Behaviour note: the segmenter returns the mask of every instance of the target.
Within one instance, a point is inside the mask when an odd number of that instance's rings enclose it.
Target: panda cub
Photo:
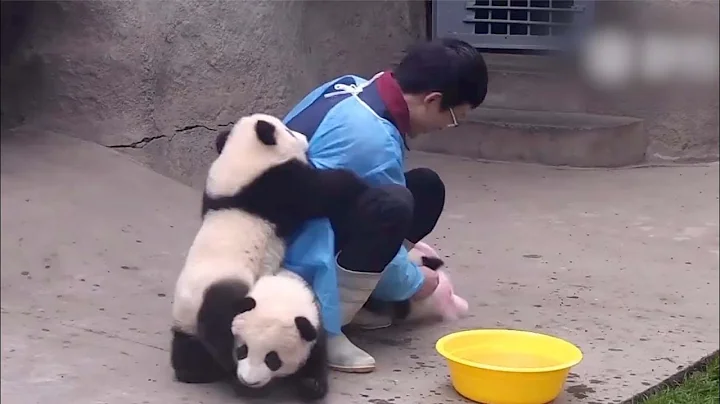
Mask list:
[[[231,328],[234,340],[234,357],[237,379],[242,386],[258,389],[267,386],[270,381],[277,378],[287,378],[295,382],[300,396],[305,399],[322,399],[328,391],[327,372],[327,338],[321,320],[320,309],[314,293],[300,276],[287,270],[283,270],[277,274],[265,276],[259,279],[246,297],[238,298],[235,306],[237,310]]]
[[[231,331],[232,319],[246,307],[237,305],[237,297],[247,296],[256,282],[265,275],[278,271],[285,248],[284,240],[296,231],[306,220],[331,216],[346,209],[367,187],[356,175],[346,170],[315,170],[305,156],[309,144],[303,135],[289,130],[279,119],[265,114],[254,114],[240,119],[231,129],[217,135],[216,146],[219,155],[211,165],[208,173],[202,204],[203,221],[190,248],[175,287],[172,313],[173,319],[171,353],[171,363],[178,381],[189,383],[207,383],[221,380],[235,373],[235,340]],[[305,333],[306,321],[299,320],[296,333]],[[315,345],[306,343],[305,347],[309,353]],[[304,290],[305,286],[296,282],[294,288]],[[285,371],[296,362],[288,361]]]

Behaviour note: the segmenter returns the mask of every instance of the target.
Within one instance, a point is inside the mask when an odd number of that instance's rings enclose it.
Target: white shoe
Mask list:
[[[328,353],[329,367],[340,372],[353,373],[368,373],[374,371],[375,367],[375,361],[373,357],[353,344],[342,332],[340,335],[330,337],[328,340]]]
[[[360,309],[356,315],[353,318],[350,325],[357,327],[364,330],[374,330],[386,328],[392,325],[392,321],[391,317],[385,315],[377,314],[365,309]]]

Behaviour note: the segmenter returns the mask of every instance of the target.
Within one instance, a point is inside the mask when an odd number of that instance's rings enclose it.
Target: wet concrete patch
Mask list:
[[[595,390],[583,384],[576,385],[572,385],[567,387],[565,391],[572,395],[576,398],[583,399],[587,398],[590,393],[595,393]]]

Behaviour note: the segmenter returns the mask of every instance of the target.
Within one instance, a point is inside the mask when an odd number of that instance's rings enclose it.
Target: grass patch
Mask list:
[[[720,363],[719,358],[716,354],[707,364],[706,368],[692,373],[675,385],[670,385],[642,400],[642,404],[720,404]]]

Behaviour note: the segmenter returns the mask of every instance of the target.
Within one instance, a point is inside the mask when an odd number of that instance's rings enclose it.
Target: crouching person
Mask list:
[[[374,358],[353,344],[341,331],[341,327],[351,323],[371,294],[377,299],[391,302],[409,300],[420,301],[431,298],[448,281],[437,272],[409,260],[407,246],[412,246],[432,231],[444,207],[445,187],[439,176],[430,169],[423,168],[406,171],[404,167],[406,137],[454,126],[470,110],[481,104],[487,92],[487,69],[480,53],[466,42],[448,39],[422,43],[410,49],[399,65],[393,70],[379,73],[369,80],[351,75],[342,76],[316,88],[288,113],[284,121],[290,129],[307,135],[309,143],[308,158],[317,169],[350,168],[372,185],[349,209],[336,217],[308,222],[301,231],[290,240],[285,264],[312,284],[322,307],[324,324],[329,334],[329,359],[331,368],[348,372],[369,372],[375,368]]]

